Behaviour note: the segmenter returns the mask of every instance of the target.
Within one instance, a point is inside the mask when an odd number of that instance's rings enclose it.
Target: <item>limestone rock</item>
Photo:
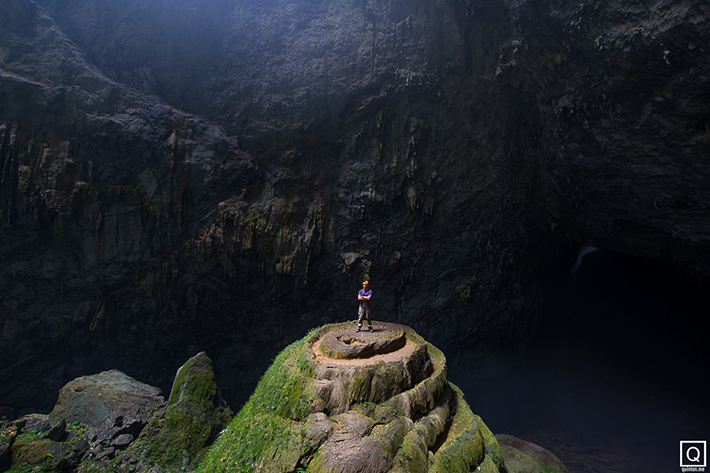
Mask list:
[[[401,348],[366,357],[354,358],[332,357],[320,350],[329,334],[342,338],[355,329],[355,322],[324,326],[284,350],[274,361],[249,401],[224,431],[199,467],[200,473],[256,471],[282,473],[304,470],[314,472],[345,473],[428,472],[451,473],[477,471],[506,472],[500,445],[481,419],[474,415],[459,389],[447,381],[445,356],[408,327],[386,324],[372,335],[392,340],[391,334],[401,330],[405,335],[405,343]]]
[[[44,438],[59,442],[63,440],[66,435],[66,426],[67,428],[66,420],[62,418],[57,421],[41,438]]]
[[[406,343],[406,338],[404,332],[401,328],[379,324],[376,333],[365,331],[353,333],[352,327],[346,327],[341,330],[333,330],[324,335],[320,345],[321,351],[331,357],[336,358],[363,358],[395,351],[401,349]]]
[[[152,416],[164,406],[164,400],[159,389],[138,381],[117,370],[110,370],[95,375],[79,377],[65,385],[60,391],[58,400],[49,416],[50,421],[64,420],[68,423],[77,422],[87,425],[92,433],[91,437],[94,442],[110,441],[120,435],[127,433],[137,437]]]
[[[542,304],[537,276],[564,248],[587,240],[602,248],[681,264],[706,276],[710,273],[708,155],[710,132],[707,81],[710,15],[706,1],[677,0],[657,8],[639,8],[637,0],[612,0],[593,6],[588,2],[483,0],[423,2],[419,0],[305,2],[260,0],[197,2],[195,9],[182,2],[135,0],[4,0],[0,13],[0,156],[2,165],[0,310],[10,314],[0,331],[1,403],[19,408],[50,405],[72,358],[99,371],[93,353],[100,352],[109,367],[117,362],[167,380],[175,368],[161,365],[161,356],[197,337],[232,353],[252,351],[252,365],[216,358],[221,373],[239,372],[228,381],[233,404],[244,402],[287,335],[325,322],[330,313],[343,312],[352,282],[371,269],[393,290],[379,292],[378,307],[389,307],[449,348],[505,333],[527,332]],[[294,300],[308,300],[293,317],[283,321]],[[217,341],[213,334],[239,329],[241,337]]]
[[[140,437],[129,449],[121,461],[126,464],[132,460],[158,464],[168,467],[177,467],[186,468],[200,460],[206,449],[213,442],[217,435],[227,424],[232,417],[232,412],[222,398],[215,382],[210,358],[202,351],[187,361],[176,373],[166,411],[152,420]]]

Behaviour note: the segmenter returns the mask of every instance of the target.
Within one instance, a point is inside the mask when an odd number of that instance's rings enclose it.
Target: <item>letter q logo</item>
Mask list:
[[[687,440],[685,441],[680,441],[680,467],[707,467],[707,446],[705,440]]]

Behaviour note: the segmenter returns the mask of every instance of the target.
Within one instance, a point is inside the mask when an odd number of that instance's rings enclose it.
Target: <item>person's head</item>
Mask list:
[[[363,288],[364,289],[368,289],[369,283],[366,279],[362,284]]]

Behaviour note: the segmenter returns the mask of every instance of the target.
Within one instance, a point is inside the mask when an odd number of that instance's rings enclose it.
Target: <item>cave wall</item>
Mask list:
[[[0,404],[35,408],[49,405],[62,382],[89,371],[115,367],[163,387],[179,364],[199,350],[208,350],[229,401],[243,402],[274,353],[315,325],[354,318],[353,296],[362,277],[369,276],[376,295],[374,317],[409,324],[445,350],[473,346],[486,338],[523,335],[533,328],[542,302],[538,276],[564,247],[589,242],[600,248],[663,259],[708,275],[708,58],[708,7],[688,1],[641,3],[630,0],[570,6],[556,1],[273,1],[87,2],[9,0],[0,10],[0,162],[2,265],[0,272]]]

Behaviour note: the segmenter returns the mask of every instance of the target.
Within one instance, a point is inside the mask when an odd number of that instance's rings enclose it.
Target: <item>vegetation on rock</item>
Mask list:
[[[210,359],[202,352],[186,362],[177,372],[170,395],[167,409],[163,415],[153,417],[136,442],[131,445],[125,455],[119,458],[119,462],[127,464],[136,463],[136,457],[143,458],[146,463],[174,467],[194,466],[202,457],[207,447],[212,444],[217,435],[227,424],[232,417],[232,412],[222,399],[215,383]]]

